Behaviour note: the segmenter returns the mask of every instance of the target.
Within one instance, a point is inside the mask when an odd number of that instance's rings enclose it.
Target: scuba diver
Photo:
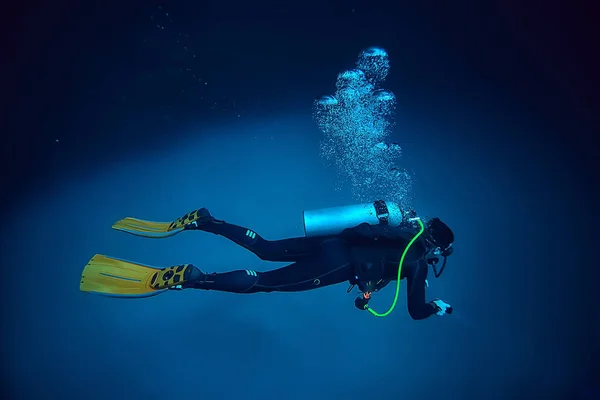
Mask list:
[[[442,273],[448,256],[453,252],[454,234],[450,228],[438,218],[428,219],[424,225],[413,210],[401,210],[396,203],[379,200],[372,203],[315,210],[303,212],[305,236],[271,241],[263,238],[253,230],[215,219],[205,207],[192,212],[172,222],[154,222],[128,217],[115,223],[112,228],[142,237],[161,238],[172,236],[183,231],[203,231],[222,236],[247,249],[263,260],[291,263],[280,268],[264,272],[248,269],[217,273],[204,272],[192,264],[177,265],[161,269],[97,254],[87,264],[82,274],[80,286],[81,291],[117,297],[148,297],[172,290],[201,289],[237,293],[278,292],[301,292],[349,281],[348,294],[357,285],[361,295],[355,299],[355,306],[361,310],[370,310],[373,315],[382,316],[370,309],[369,302],[373,295],[393,281],[397,282],[395,302],[386,315],[390,313],[397,302],[401,279],[406,279],[408,311],[412,319],[421,320],[436,315],[452,314],[452,306],[438,299],[426,302],[426,291],[428,271],[431,266],[437,279]],[[442,269],[437,269],[440,258],[444,258]]]

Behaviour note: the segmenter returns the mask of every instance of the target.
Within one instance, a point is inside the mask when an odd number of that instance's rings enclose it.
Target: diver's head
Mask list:
[[[428,264],[433,267],[435,276],[437,278],[441,275],[445,267],[447,259],[453,252],[454,233],[447,225],[438,218],[436,217],[429,220],[426,225],[424,236],[429,248],[429,250],[425,257]],[[443,265],[438,273],[437,267],[440,257],[444,257]]]

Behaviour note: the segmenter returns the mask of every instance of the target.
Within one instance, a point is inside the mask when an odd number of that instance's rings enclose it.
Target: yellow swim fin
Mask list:
[[[170,288],[187,282],[190,278],[195,267],[190,264],[179,265],[161,269],[96,254],[87,264],[82,273],[80,284],[80,291],[105,295],[113,297],[128,297],[133,298],[148,297],[163,293]]]
[[[205,217],[212,218],[205,208],[188,213],[172,222],[155,222],[137,219],[132,217],[127,217],[118,221],[112,225],[113,229],[139,236],[151,238],[163,238],[172,236],[184,230],[186,226],[198,221]]]

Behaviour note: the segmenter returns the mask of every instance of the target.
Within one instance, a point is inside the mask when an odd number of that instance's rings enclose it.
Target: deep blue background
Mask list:
[[[598,398],[598,312],[594,301],[595,280],[593,235],[598,219],[596,210],[598,113],[594,106],[599,66],[593,49],[592,10],[559,3],[399,2],[311,2],[298,3],[174,2],[164,5],[136,2],[34,4],[11,10],[3,27],[5,115],[1,150],[3,219],[0,255],[3,271],[3,387],[6,398],[207,398],[319,399],[344,397],[482,399],[525,398]],[[381,321],[355,310],[344,285],[304,294],[235,295],[210,292],[171,293],[142,301],[121,301],[84,295],[77,290],[81,269],[95,252],[160,266],[190,261],[207,271],[271,267],[224,239],[199,233],[154,242],[110,231],[110,223],[125,216],[166,221],[204,205],[218,217],[254,229],[269,239],[301,235],[301,210],[353,202],[348,192],[333,191],[335,171],[324,168],[318,154],[320,135],[311,117],[313,97],[332,92],[337,72],[352,67],[359,50],[374,45],[387,49],[393,66],[385,86],[399,98],[394,139],[404,146],[403,166],[415,172],[414,205],[420,214],[439,215],[456,230],[456,251],[442,279],[433,283],[428,295],[442,298],[456,306],[455,315],[415,323],[406,315],[404,298],[394,315]],[[383,308],[393,293],[384,293],[376,299]]]

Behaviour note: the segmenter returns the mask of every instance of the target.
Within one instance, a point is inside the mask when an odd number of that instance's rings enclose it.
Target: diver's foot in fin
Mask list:
[[[194,282],[204,279],[205,274],[201,272],[198,268],[191,264],[185,264],[181,265],[164,268],[156,272],[152,277],[150,283],[151,288],[155,290],[169,289],[174,290],[183,290],[181,289],[192,287]]]
[[[97,253],[87,264],[81,275],[80,290],[84,292],[100,294],[115,297],[137,298],[153,296],[165,292],[169,289],[177,289],[194,288],[198,282],[206,282],[206,275],[197,268],[191,264],[186,264],[160,269],[150,266],[109,257]]]
[[[184,230],[200,230],[203,226],[212,221],[217,221],[210,214],[206,208],[202,208],[195,211],[188,213],[172,222],[157,222],[142,220],[131,217],[127,217],[118,221],[112,225],[113,229],[118,230],[138,236],[153,238],[163,238],[172,236]]]
[[[210,222],[217,221],[210,213],[206,208],[202,208],[191,213],[185,215],[175,222],[184,223],[183,230],[200,230],[205,225]]]

